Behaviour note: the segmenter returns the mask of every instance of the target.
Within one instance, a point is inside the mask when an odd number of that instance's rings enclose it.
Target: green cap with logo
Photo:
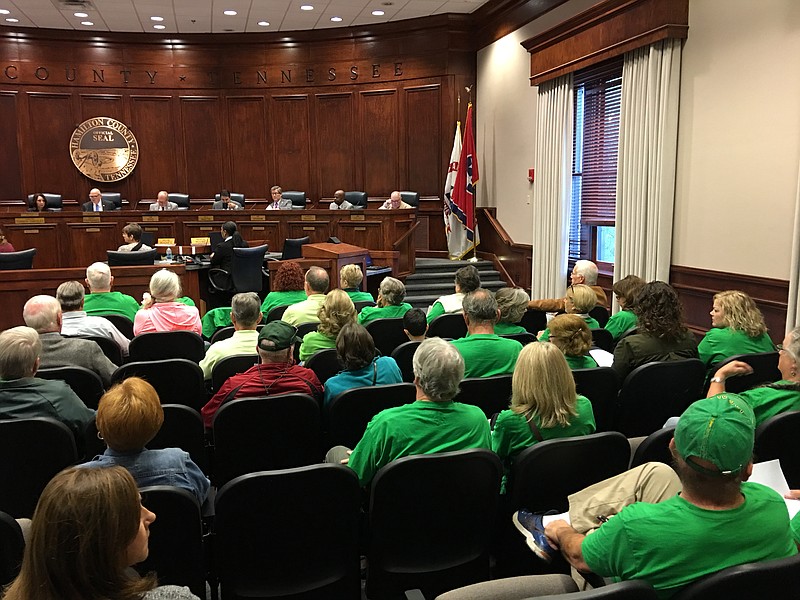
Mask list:
[[[703,473],[729,475],[739,473],[752,459],[754,443],[755,417],[752,409],[746,401],[738,395],[729,393],[722,393],[711,397],[694,402],[681,416],[674,434],[676,449],[680,456],[693,468]],[[718,471],[705,468],[690,459],[693,457],[708,461],[717,467]]]
[[[281,320],[276,320],[268,323],[263,326],[258,336],[258,348],[267,351],[277,351],[289,348],[294,343],[297,341],[297,329],[292,325]]]

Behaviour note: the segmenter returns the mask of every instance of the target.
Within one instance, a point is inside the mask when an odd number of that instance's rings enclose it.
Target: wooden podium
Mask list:
[[[368,249],[344,243],[337,244],[331,243],[317,243],[302,245],[302,258],[316,260],[316,264],[324,267],[323,261],[330,265],[330,289],[339,288],[339,273],[342,266],[349,264],[360,264],[362,272],[366,274],[362,281],[361,290],[367,290],[366,258],[369,253]]]

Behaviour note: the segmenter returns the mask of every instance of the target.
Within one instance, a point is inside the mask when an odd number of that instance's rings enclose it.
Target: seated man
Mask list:
[[[214,366],[224,357],[240,354],[254,354],[257,344],[258,337],[257,326],[263,317],[260,308],[260,299],[256,293],[252,292],[235,294],[231,301],[231,308],[230,317],[234,327],[234,333],[232,337],[214,343],[207,350],[205,356],[199,363],[206,380],[210,380]]]
[[[104,385],[108,386],[116,367],[103,353],[99,346],[94,341],[76,338],[69,338],[61,336],[62,312],[58,300],[52,296],[38,295],[26,301],[23,310],[23,318],[27,326],[37,331],[40,337],[42,347],[39,368],[45,368],[67,366],[77,366],[84,367],[98,374]]]
[[[386,210],[390,209],[394,210],[397,209],[410,209],[414,208],[414,207],[404,202],[401,195],[399,191],[393,191],[388,199],[378,208]]]
[[[97,188],[90,189],[89,196],[90,200],[82,204],[82,212],[92,212],[111,211],[115,210],[114,203],[109,200],[103,200],[101,191]]]
[[[522,344],[516,340],[500,337],[494,333],[494,326],[500,315],[494,295],[490,290],[480,288],[465,295],[463,303],[464,317],[468,330],[467,337],[456,339],[451,342],[463,356],[465,365],[465,377],[486,377],[513,373],[517,358],[522,349]]]
[[[443,314],[449,314],[462,312],[462,303],[464,295],[477,289],[481,286],[480,276],[476,267],[472,265],[468,265],[459,269],[455,274],[455,293],[450,295],[439,297],[428,310],[426,317],[428,323],[430,323],[437,317]]]
[[[349,202],[345,199],[345,192],[342,190],[337,190],[334,194],[334,200],[330,203],[329,208],[332,210],[350,210],[355,208],[354,205]]]
[[[276,185],[272,187],[270,192],[271,196],[271,203],[267,205],[266,210],[292,210],[292,200],[282,198],[282,188]]]
[[[65,382],[58,380],[47,380],[34,378],[40,362],[41,344],[40,337],[35,330],[29,327],[20,326],[11,328],[0,333],[0,419],[19,419],[37,417],[53,417],[68,426],[77,439],[81,439],[88,424],[94,420],[95,412],[87,407]]]
[[[455,451],[473,448],[490,448],[489,426],[486,417],[478,407],[452,401],[458,391],[464,372],[463,358],[452,346],[440,338],[432,338],[421,343],[413,358],[416,392],[416,402],[382,411],[371,420],[362,438],[352,451],[342,446],[331,448],[325,461],[346,464],[358,475],[361,486],[368,486],[379,469],[394,460],[410,455]]]
[[[283,321],[273,321],[264,325],[258,336],[256,350],[262,362],[243,373],[230,377],[211,399],[201,410],[206,428],[212,427],[214,416],[223,403],[240,398],[295,393],[309,394],[319,401],[322,399],[323,387],[314,372],[307,368],[293,364],[293,351],[296,341],[296,328]]]
[[[282,318],[285,322],[295,326],[302,323],[313,322],[319,322],[318,312],[323,303],[330,284],[329,276],[323,268],[314,266],[308,269],[305,275],[304,290],[307,296],[306,300],[294,304],[288,307],[284,313]]]
[[[366,306],[359,312],[358,321],[362,326],[373,320],[384,318],[398,318],[404,316],[411,308],[410,304],[404,302],[406,291],[404,284],[400,281],[392,277],[385,277],[381,282],[379,286],[377,302],[377,306]]]
[[[745,482],[752,472],[755,419],[752,409],[740,397],[733,394],[720,394],[691,404],[681,417],[670,446],[677,475],[662,463],[648,463],[569,496],[569,513],[561,515],[537,515],[524,511],[515,512],[514,522],[536,554],[546,559],[560,551],[576,569],[619,580],[642,579],[651,584],[662,598],[669,597],[691,582],[731,566],[792,556],[798,552],[790,533],[788,515],[783,498],[775,491],[759,484]]]
[[[604,290],[597,285],[598,269],[595,263],[587,260],[578,260],[575,265],[571,273],[571,285],[583,284],[590,286],[597,296],[597,305],[608,308],[608,304],[607,297]],[[553,299],[533,299],[528,304],[528,308],[549,312],[561,312],[565,310],[564,302],[564,298],[555,298]]]
[[[168,193],[165,191],[160,191],[158,194],[156,203],[151,204],[149,208],[150,211],[170,211],[179,209],[176,203],[169,201]]]
[[[140,307],[139,302],[129,295],[111,290],[114,278],[111,274],[111,269],[106,263],[96,262],[88,267],[86,273],[86,283],[91,293],[84,298],[84,310],[90,315],[112,314],[124,316],[133,322],[136,314]]]
[[[223,189],[220,193],[220,200],[214,202],[212,206],[212,210],[241,210],[243,207],[237,202],[231,200],[230,194],[227,189]]]
[[[122,237],[126,244],[119,246],[118,251],[125,252],[147,251],[152,250],[152,248],[142,243],[141,240],[143,230],[138,223],[128,223],[123,229]]]
[[[57,289],[56,297],[61,307],[62,313],[62,319],[61,334],[68,336],[94,336],[103,337],[113,340],[120,348],[124,356],[128,356],[129,340],[110,321],[102,317],[89,316],[84,309],[85,290],[82,284],[76,280],[62,283]]]
[[[410,341],[415,341],[420,342],[424,341],[428,326],[425,316],[425,312],[419,308],[412,308],[403,315],[403,322],[404,332]]]

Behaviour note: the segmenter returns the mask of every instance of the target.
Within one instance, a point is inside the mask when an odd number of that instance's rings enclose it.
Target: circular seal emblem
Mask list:
[[[137,163],[139,155],[138,144],[135,137],[124,123],[108,117],[96,117],[84,121],[74,130],[70,142],[70,157],[79,171],[92,180],[100,182],[112,182],[119,181],[130,175]]]

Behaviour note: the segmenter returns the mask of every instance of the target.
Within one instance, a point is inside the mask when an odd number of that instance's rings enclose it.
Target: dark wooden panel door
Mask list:
[[[269,251],[282,251],[283,240],[280,236],[280,224],[277,222],[256,222],[238,222],[238,228],[243,238],[249,242],[267,243],[269,247]]]
[[[177,245],[185,245],[190,243],[189,238],[184,239],[180,239],[175,222],[167,221],[161,221],[157,222],[140,222],[143,231],[152,234],[154,243],[157,243],[159,238],[174,238]]]
[[[18,94],[14,92],[0,92],[0,163],[3,169],[3,175],[0,179],[0,200],[20,199],[27,195],[23,193],[22,176],[20,169],[20,151],[17,133],[17,125],[20,120],[18,112]]]
[[[400,140],[397,129],[398,109],[397,92],[394,88],[374,91],[362,92],[360,100],[362,107],[359,129],[363,165],[364,189],[371,196],[388,196],[392,191],[401,187],[399,179]]]
[[[186,161],[186,169],[182,178],[183,190],[173,190],[189,193],[202,198],[212,197],[221,187],[223,181],[220,112],[220,101],[218,97],[181,97],[181,114],[182,132]]]
[[[111,222],[103,223],[67,223],[67,245],[68,253],[77,257],[82,257],[90,263],[98,261],[103,262],[107,260],[107,250],[116,248],[120,245],[121,229],[117,223]],[[81,264],[69,264],[65,265],[62,261],[62,266],[77,267]]]
[[[314,146],[315,164],[317,171],[316,179],[318,187],[317,193],[319,198],[325,197],[330,198],[338,188],[347,191],[356,190],[355,165],[355,148],[357,131],[355,125],[354,112],[355,98],[351,92],[328,94],[317,94],[315,100],[315,133],[312,137]]]
[[[331,234],[331,223],[328,221],[290,221],[288,224],[288,237],[293,238],[310,237],[310,242],[313,243],[327,242]]]
[[[224,187],[233,192],[244,193],[246,198],[269,198],[268,189],[271,185],[267,179],[268,166],[267,153],[267,124],[265,114],[265,100],[263,96],[254,96],[250,97],[227,97],[227,121],[228,129],[230,166],[228,170],[230,174],[226,181],[220,182],[220,187]]]
[[[27,134],[35,159],[32,165],[35,180],[42,191],[61,194],[65,198],[88,198],[88,189],[94,186],[87,183],[92,181],[80,176],[87,184],[79,183],[78,172],[71,159],[69,149],[70,140],[76,120],[72,108],[72,95],[68,93],[35,93],[28,93],[29,116],[30,129]]]
[[[40,224],[32,225],[28,224],[10,225],[3,226],[8,239],[17,251],[36,248],[37,252],[33,262],[33,268],[52,268],[60,266],[62,259],[60,255],[62,250],[59,246],[59,239],[57,225],[53,224]]]
[[[404,93],[406,105],[405,116],[406,154],[407,174],[403,187],[421,194],[437,196],[441,194],[444,180],[442,159],[441,112],[441,86],[437,84],[405,88]]]
[[[275,157],[277,171],[273,174],[275,185],[279,185],[285,190],[305,191],[308,197],[312,188],[311,171],[310,141],[312,137],[310,124],[308,95],[272,96],[271,117],[273,146],[272,151]]]
[[[340,220],[337,229],[337,237],[343,242],[357,246],[370,249],[375,249],[383,247],[382,242],[382,227],[380,221],[354,221]]]
[[[175,142],[174,132],[175,130],[173,100],[170,96],[138,96],[131,96],[131,128],[137,139],[140,151],[139,159],[133,175],[138,179],[141,198],[155,200],[159,191],[178,191],[177,164],[176,157],[180,150]]]

